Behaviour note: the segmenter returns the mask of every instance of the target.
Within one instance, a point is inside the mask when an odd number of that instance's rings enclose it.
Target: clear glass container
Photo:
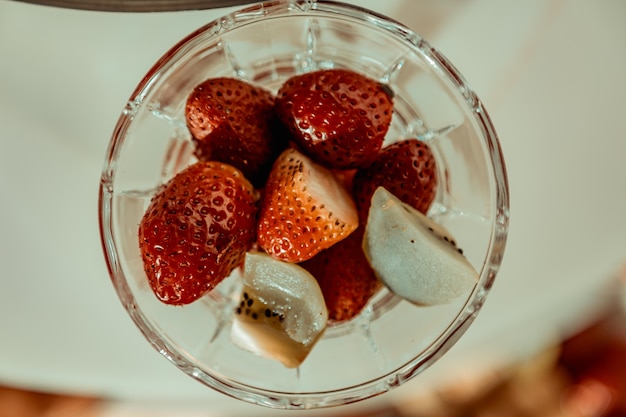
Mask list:
[[[456,342],[476,317],[493,283],[504,253],[509,215],[506,172],[496,132],[480,100],[451,63],[416,33],[399,23],[368,10],[336,2],[279,0],[258,4],[227,15],[200,28],[171,48],[146,74],[128,100],[114,131],[106,157],[100,187],[99,216],[102,242],[112,282],[126,311],[153,347],[178,368],[209,387],[241,400],[270,407],[290,409],[326,407],[350,403],[386,392],[406,382],[434,363]],[[193,87],[207,78],[222,76],[238,77],[263,86],[275,92],[285,79],[295,74],[322,68],[350,68],[389,84],[395,92],[395,110],[387,141],[413,137],[429,142],[438,163],[439,184],[436,199],[428,214],[450,230],[481,277],[474,289],[450,304],[432,307],[415,307],[382,289],[360,316],[350,321],[329,327],[303,364],[297,369],[288,369],[276,361],[260,357],[233,346],[229,337],[233,311],[239,295],[238,277],[234,274],[204,298],[184,307],[166,305],[157,300],[148,285],[139,251],[137,229],[141,218],[156,188],[194,160],[192,140],[184,122],[185,99]]]

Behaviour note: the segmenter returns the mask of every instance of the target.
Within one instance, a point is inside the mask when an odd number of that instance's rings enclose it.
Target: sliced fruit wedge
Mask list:
[[[298,263],[311,258],[318,253],[350,235],[358,226],[358,217],[356,207],[351,196],[328,169],[314,162],[307,156],[295,149],[291,148],[284,151],[274,163],[264,190],[258,222],[258,243],[268,253],[275,258],[283,261]]]
[[[314,277],[299,265],[279,261],[262,252],[251,252],[246,254],[243,277],[243,286],[241,299],[235,313],[231,334],[231,338],[234,344],[257,355],[278,360],[287,367],[292,368],[299,366],[304,360],[325,329],[328,319],[328,313],[320,287]]]
[[[455,241],[446,229],[410,206],[402,202],[383,187],[378,187],[374,193],[363,240],[363,248],[367,259],[381,281],[391,292],[417,305],[436,305],[450,302],[473,288],[478,279],[478,273],[456,245]]]

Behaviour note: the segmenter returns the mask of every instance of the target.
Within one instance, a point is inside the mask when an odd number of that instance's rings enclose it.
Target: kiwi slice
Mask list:
[[[244,263],[243,286],[240,301],[236,308],[231,334],[231,338],[234,344],[257,355],[277,360],[287,367],[292,368],[299,366],[308,355],[311,349],[325,330],[328,318],[327,310],[321,290],[315,278],[303,268],[296,264],[279,261],[262,252],[251,252],[246,255]]]
[[[373,195],[363,241],[363,248],[367,259],[380,280],[390,291],[412,303],[419,305],[436,305],[450,302],[473,288],[478,279],[478,273],[464,255],[447,229],[400,200],[384,188],[379,186]]]

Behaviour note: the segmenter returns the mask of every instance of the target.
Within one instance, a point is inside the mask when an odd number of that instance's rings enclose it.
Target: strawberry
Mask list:
[[[197,162],[180,172],[159,189],[151,201],[139,225],[139,245],[149,283],[157,298],[167,304],[181,305],[191,303],[212,289],[242,263],[246,252],[254,241],[257,209],[254,189],[239,170],[220,162]]]
[[[373,163],[369,167],[359,170],[356,174],[353,181],[353,195],[359,211],[359,218],[364,222],[367,217],[372,195],[378,186],[382,186],[405,203],[426,214],[436,194],[437,182],[437,171],[435,158],[429,146],[424,142],[414,139],[407,139],[390,145],[384,148]]]
[[[337,169],[332,169],[330,170],[338,181],[338,182],[342,184],[346,190],[351,191],[353,187],[352,185],[354,177],[357,171],[356,169],[341,170]]]
[[[374,272],[367,261],[362,248],[363,232],[363,226],[358,229],[345,239],[316,255],[312,258],[300,264],[314,276],[320,285],[328,311],[329,319],[339,322],[348,320],[359,314],[367,304],[369,300],[381,286]]]
[[[295,76],[287,80],[280,89],[276,97],[276,113],[291,133],[294,139],[312,159],[331,168],[355,168],[365,166],[372,162],[381,148],[391,121],[393,104],[390,90],[377,81],[350,70],[336,69],[332,70],[320,70]]]
[[[356,209],[351,197],[344,187],[338,182],[329,170],[313,161],[295,149],[289,148],[277,158],[269,175],[262,200],[258,226],[258,243],[267,253],[277,259],[289,262],[300,262],[310,258],[320,251],[327,248],[346,237],[358,227],[358,219]]]
[[[187,99],[185,111],[187,125],[195,145],[195,153],[198,159],[204,161],[215,160],[227,163],[239,169],[256,186],[260,186],[265,180],[274,159],[286,146],[288,133],[281,130],[274,113],[274,97],[270,92],[241,80],[232,78],[216,78],[207,80],[195,87]]]

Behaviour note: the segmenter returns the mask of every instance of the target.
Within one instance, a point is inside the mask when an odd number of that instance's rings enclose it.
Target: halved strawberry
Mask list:
[[[381,286],[363,251],[362,244],[363,244],[364,228],[360,227],[347,238],[300,264],[315,277],[319,284],[328,310],[329,319],[337,322],[349,320],[361,312],[371,298]]]
[[[186,102],[186,122],[196,146],[195,153],[199,160],[207,161],[215,160],[227,163],[239,169],[254,185],[259,186],[264,182],[274,159],[286,147],[288,133],[281,128],[274,112],[274,98],[271,92],[239,79],[231,78],[213,78],[205,81],[194,88]]]
[[[178,305],[191,303],[212,289],[242,263],[246,252],[254,241],[257,209],[255,191],[240,171],[226,164],[215,162],[198,162],[183,170],[161,187],[151,201],[139,225],[139,245],[149,283],[157,298],[165,303]]]
[[[406,139],[392,144],[384,148],[373,163],[369,167],[359,170],[356,174],[353,181],[353,193],[359,212],[359,216],[362,222],[366,221],[373,192],[381,185],[403,202],[426,214],[436,195],[437,181],[437,174],[436,161],[430,148],[425,142],[415,139]]]
[[[338,181],[340,183],[350,192],[353,188],[353,179],[356,174],[357,170],[355,169],[347,169],[343,170],[339,169],[332,169],[330,170]]]
[[[289,148],[278,157],[273,166],[266,184],[262,201],[258,226],[258,243],[268,254],[280,260],[291,262],[300,262],[310,258],[322,250],[345,238],[358,227],[358,218],[355,206],[350,195],[329,170],[313,161],[295,149]]]
[[[290,131],[295,140],[312,159],[331,168],[355,168],[365,166],[372,162],[381,148],[391,121],[393,104],[389,89],[377,81],[350,70],[335,69],[331,70],[320,70],[295,76],[287,80],[276,95],[276,114]]]

